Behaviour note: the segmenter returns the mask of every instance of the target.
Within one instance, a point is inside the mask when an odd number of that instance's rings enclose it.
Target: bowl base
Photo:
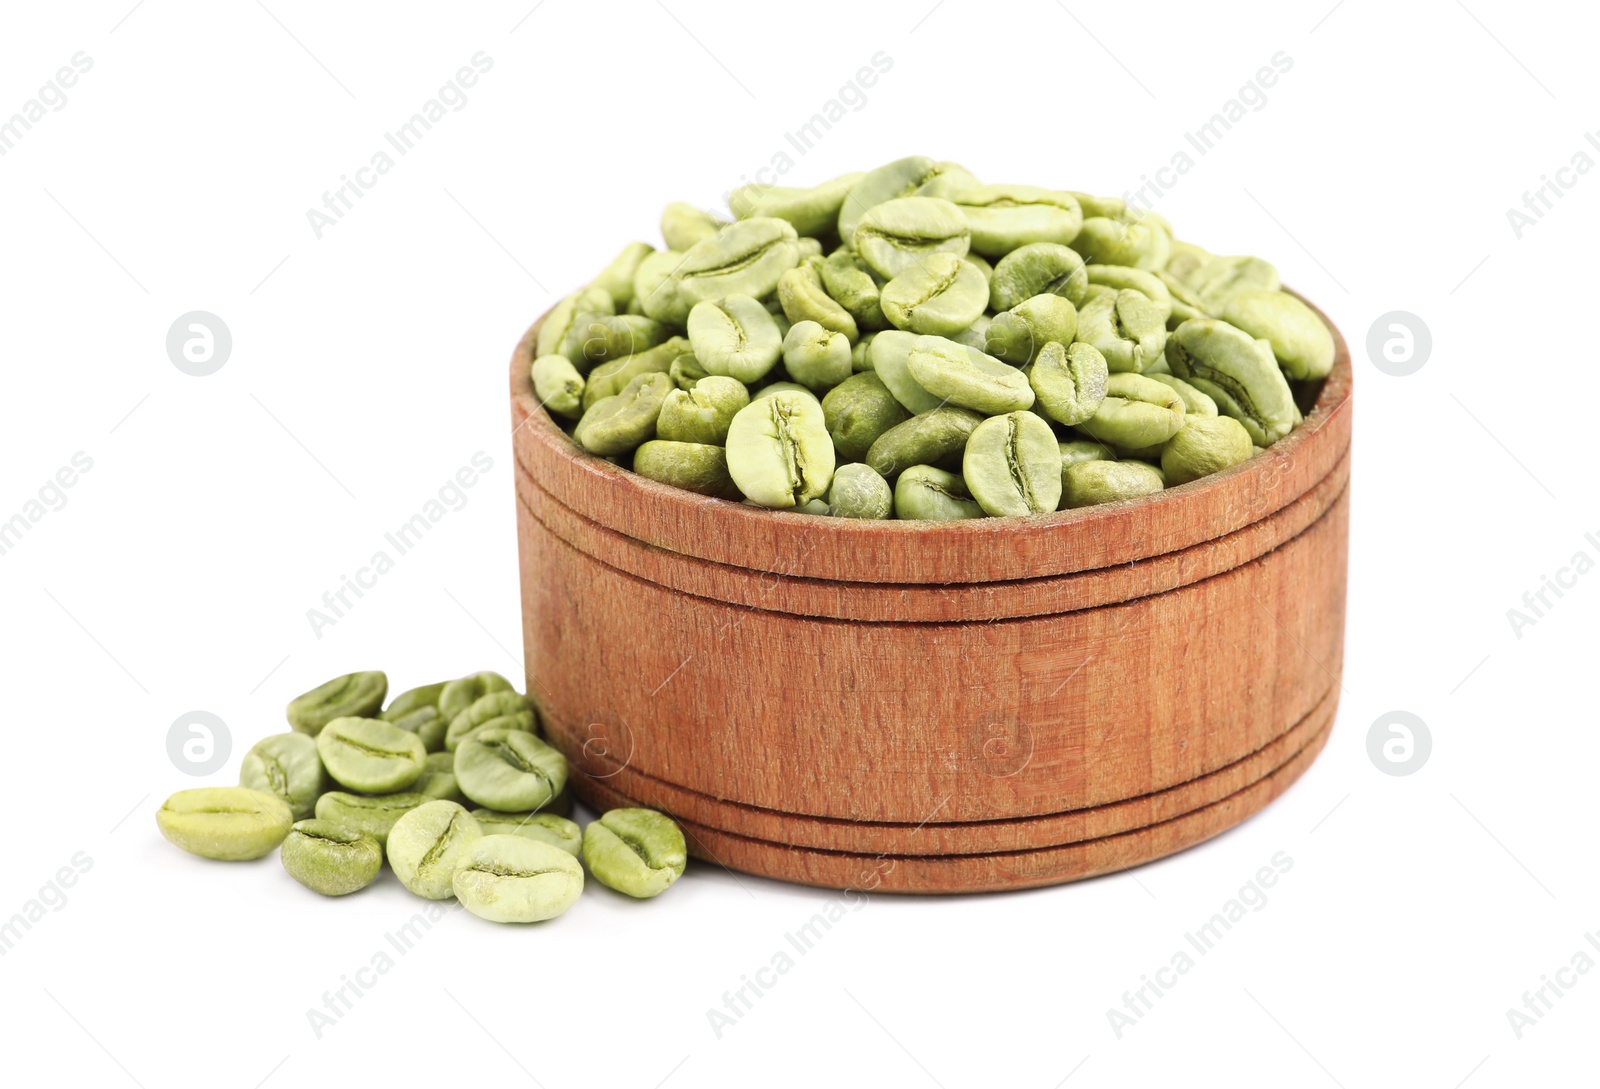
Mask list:
[[[945,825],[891,826],[831,820],[835,842],[854,831],[889,849],[871,852],[801,845],[751,837],[708,825],[673,807],[647,789],[634,798],[620,789],[619,776],[594,777],[575,770],[569,786],[579,798],[596,810],[642,805],[667,812],[682,824],[692,856],[730,869],[818,887],[904,893],[937,893],[1003,891],[1060,884],[1131,868],[1179,852],[1234,827],[1275,800],[1309,767],[1328,740],[1337,705],[1336,692],[1278,741],[1229,767],[1153,795],[1078,813],[1088,828],[1132,806],[1158,816],[1153,822],[1118,832],[1012,850],[990,850],[973,853],[913,853],[920,835],[936,841],[952,832],[966,838],[975,832],[989,838],[1008,833],[1002,826],[1028,822],[1003,821]],[[1245,784],[1216,798],[1219,789],[1242,779]],[[1065,814],[1033,821],[1059,821]],[[1159,816],[1176,808],[1177,816]]]

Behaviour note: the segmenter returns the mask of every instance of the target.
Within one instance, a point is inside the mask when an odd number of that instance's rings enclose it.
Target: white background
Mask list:
[[[0,119],[19,107],[80,50],[94,66],[0,161],[0,345],[7,409],[0,437],[0,520],[17,513],[79,451],[94,465],[1,561],[9,799],[0,920],[25,907],[78,852],[91,866],[0,960],[6,1070],[105,1086],[245,1086],[390,1081],[607,1086],[796,1084],[1119,1086],[1176,1078],[1242,1086],[1517,1086],[1590,1080],[1600,972],[1589,973],[1519,1040],[1506,1016],[1600,931],[1593,795],[1599,751],[1592,686],[1600,575],[1587,574],[1518,638],[1506,613],[1581,550],[1598,559],[1591,334],[1599,173],[1586,175],[1519,240],[1505,214],[1600,128],[1588,8],[1507,0],[1103,5],[963,0],[789,5],[516,1],[442,5],[120,1],[6,6],[0,37]],[[359,896],[327,902],[292,883],[274,858],[229,866],[184,856],[158,836],[152,813],[172,790],[234,781],[239,758],[299,691],[348,669],[385,668],[395,689],[476,670],[521,668],[505,361],[526,324],[633,238],[655,240],[660,206],[679,198],[707,206],[786,150],[802,185],[915,152],[961,161],[983,177],[1119,194],[1162,165],[1279,50],[1294,67],[1158,204],[1181,234],[1216,251],[1264,254],[1340,324],[1358,370],[1347,664],[1339,721],[1325,754],[1283,799],[1230,834],[1134,873],[1008,896],[867,899],[719,1038],[706,1017],[834,895],[697,865],[661,900],[635,905],[592,885],[569,914],[547,927],[499,928],[459,912],[433,930],[319,1039],[306,1016],[421,906],[389,876]],[[494,462],[465,502],[320,639],[305,615],[480,450]],[[480,50],[494,66],[444,120],[319,240],[305,215]],[[1106,1016],[1280,850],[1294,865],[1255,912],[1119,1039]],[[190,310],[213,311],[232,329],[232,356],[212,377],[180,374],[164,350],[168,326]],[[168,760],[167,727],[194,708],[226,720],[234,751],[222,770],[195,780]],[[1364,347],[1375,318],[1400,309],[1432,329],[1432,357],[1410,378],[1382,374]],[[1366,754],[1370,724],[1397,708],[1423,717],[1434,751],[1415,775],[1384,775]],[[785,141],[881,50],[893,66],[806,155]]]

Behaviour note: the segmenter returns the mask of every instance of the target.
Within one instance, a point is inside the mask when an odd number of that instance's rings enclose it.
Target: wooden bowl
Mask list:
[[[1299,429],[1247,463],[1150,498],[1040,516],[939,523],[854,521],[762,510],[661,485],[584,452],[539,407],[529,379],[537,322],[512,355],[511,387],[527,683],[550,738],[572,761],[574,792],[596,808],[648,805],[681,821],[694,855],[751,873],[826,887],[933,893],[1012,889],[1069,881],[1137,865],[1185,848],[1235,825],[1283,792],[1321,751],[1335,713],[1342,669],[1347,560],[1351,369],[1347,348],[1336,330],[1337,363]]]

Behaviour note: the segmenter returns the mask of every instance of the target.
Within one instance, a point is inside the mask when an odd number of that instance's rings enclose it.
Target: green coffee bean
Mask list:
[[[872,340],[879,334],[875,332],[864,334],[852,348],[851,358],[853,371],[859,373],[873,370],[868,357]]]
[[[995,316],[984,329],[983,341],[975,346],[998,358],[1020,366],[1032,362],[1046,344],[1053,341],[1070,346],[1076,337],[1079,323],[1077,308],[1066,298],[1051,294],[1042,294],[1034,296]]]
[[[1184,402],[1175,390],[1153,379],[1138,374],[1118,373],[1109,375],[1106,385],[1106,395],[1090,419],[1082,424],[1082,429],[1096,440],[1122,450],[1137,450],[1166,442],[1183,426],[1185,415]]]
[[[1169,317],[1168,324],[1169,334],[1177,329],[1184,321],[1212,316],[1203,309],[1189,305],[1186,301],[1178,299],[1175,294],[1172,313]]]
[[[496,691],[514,691],[514,685],[498,673],[485,671],[447,682],[441,690],[437,703],[441,715],[448,722],[482,697]]]
[[[982,517],[986,513],[972,496],[961,476],[929,465],[914,465],[901,472],[894,489],[894,513],[897,518],[943,521]]]
[[[383,848],[373,837],[334,822],[320,819],[305,819],[294,823],[282,844],[280,859],[285,870],[298,882],[311,890],[327,896],[342,896],[365,888],[377,877],[383,861]]]
[[[437,683],[409,690],[394,699],[379,717],[417,735],[431,754],[442,749],[448,722],[439,710],[438,703],[448,682]]]
[[[1181,281],[1188,281],[1199,267],[1213,259],[1213,255],[1199,246],[1179,240],[1173,240],[1171,254],[1161,274],[1168,274]]]
[[[826,293],[819,272],[809,264],[803,264],[783,274],[777,286],[777,295],[783,314],[793,323],[813,322],[832,332],[840,334],[849,345],[859,338],[858,325],[850,312]]]
[[[630,314],[605,315],[591,314],[580,316],[569,329],[557,352],[568,359],[579,372],[585,372],[602,363],[645,351],[669,339],[668,326],[647,316]]]
[[[1167,320],[1168,332],[1175,330],[1182,322],[1192,318],[1213,316],[1206,309],[1197,295],[1182,281],[1164,269],[1156,274],[1169,292],[1172,310]]]
[[[848,246],[853,245],[857,222],[873,207],[892,200],[913,195],[943,196],[946,188],[967,188],[978,184],[977,179],[955,163],[939,163],[924,156],[912,156],[885,164],[863,175],[850,189],[841,207],[837,226],[840,239]]]
[[[580,316],[597,315],[613,315],[615,311],[614,301],[610,293],[603,288],[591,285],[569,295],[554,307],[541,326],[536,343],[535,357],[558,353],[570,330]]]
[[[527,839],[551,844],[560,848],[576,858],[581,854],[582,834],[578,824],[564,817],[550,812],[506,812],[481,808],[471,811],[485,835],[516,835]]]
[[[1073,465],[1083,462],[1098,460],[1117,461],[1117,454],[1104,444],[1084,440],[1061,441],[1058,445],[1062,458],[1062,480],[1063,490],[1062,497],[1058,504],[1060,510],[1068,509],[1067,496],[1067,470]]]
[[[990,306],[997,312],[1011,309],[1026,300],[1041,294],[1060,295],[1080,308],[1087,294],[1088,282],[1083,258],[1074,250],[1062,244],[1043,242],[1025,245],[1000,258],[996,264],[990,283]]]
[[[1166,320],[1170,306],[1150,299],[1139,291],[1103,288],[1092,293],[1080,309],[1077,338],[1099,350],[1111,371],[1137,373],[1162,356],[1167,338]]]
[[[1061,510],[1135,498],[1158,493],[1164,488],[1162,473],[1152,466],[1140,461],[1088,460],[1063,469]]]
[[[651,898],[663,892],[681,876],[687,864],[686,844],[682,832],[670,818],[654,810],[638,808],[612,809],[587,826],[584,833],[583,858],[593,876],[608,887],[636,898]]]
[[[1301,381],[1323,378],[1331,371],[1335,356],[1335,347],[1331,331],[1310,307],[1295,297],[1281,291],[1240,291],[1231,295],[1222,307],[1221,318],[1255,338],[1267,340],[1280,367],[1288,378]]]
[[[416,781],[423,772],[427,757],[426,748],[417,736],[381,719],[348,717],[332,720],[317,736],[318,753],[329,775],[347,789],[372,794],[383,794],[404,790]]]
[[[847,194],[866,175],[857,172],[844,175],[810,188],[800,188],[751,184],[736,188],[728,197],[729,208],[739,220],[757,217],[774,217],[789,222],[798,234],[805,236],[825,234],[834,227]]]
[[[744,496],[763,507],[790,508],[825,495],[835,469],[835,453],[819,400],[809,394],[786,391],[756,398],[733,418],[726,443],[729,473]]]
[[[255,859],[267,854],[282,842],[294,821],[289,805],[273,793],[239,787],[212,787],[183,790],[170,796],[157,812],[157,824],[164,837],[187,852],[206,858],[230,861]]]
[[[1030,408],[1036,399],[1028,378],[1019,370],[980,351],[937,336],[923,336],[915,342],[907,356],[906,367],[912,379],[922,388],[942,402],[971,409],[985,415],[996,415]]]
[[[1194,319],[1182,325],[1170,335],[1166,355],[1174,373],[1213,399],[1220,413],[1234,418],[1244,425],[1255,445],[1267,446],[1289,433],[1300,417],[1291,392],[1267,341],[1256,339],[1229,324],[1213,319]]]
[[[598,401],[583,415],[573,434],[586,450],[602,456],[615,456],[631,451],[654,434],[656,422],[667,394],[675,388],[670,378],[665,374],[653,373],[639,376],[630,381],[621,393]]]
[[[588,374],[582,396],[582,412],[587,412],[599,400],[621,393],[632,380],[640,375],[656,373],[666,374],[677,360],[693,352],[688,338],[673,336],[654,347],[600,364]]]
[[[675,274],[681,266],[686,254],[673,250],[655,252],[644,259],[636,270],[634,283],[635,301],[644,315],[658,321],[679,326],[684,324],[692,304],[683,294]]]
[[[699,380],[709,376],[692,353],[675,359],[669,369],[669,375],[680,390],[691,390]]]
[[[840,459],[847,462],[863,460],[874,443],[884,432],[911,417],[875,373],[863,372],[846,378],[823,397],[821,402],[827,427]]]
[[[968,327],[953,334],[948,338],[956,342],[992,354],[996,354],[990,348],[988,333],[992,325],[992,319],[986,314],[982,314]]]
[[[531,378],[536,396],[541,404],[553,414],[573,418],[581,416],[585,379],[565,356],[553,353],[536,358],[531,369]]]
[[[785,368],[797,382],[813,390],[828,390],[842,382],[852,374],[850,343],[842,333],[833,331],[812,320],[798,320],[783,339],[783,358]]]
[[[663,237],[669,251],[685,252],[699,242],[715,234],[728,224],[710,213],[684,202],[674,202],[664,209],[660,226]]]
[[[393,721],[396,726],[409,734],[416,734],[427,752],[434,753],[441,752],[445,746],[445,731],[451,727],[440,714],[437,707],[419,707],[408,715],[403,715]]]
[[[1103,444],[1086,440],[1061,441],[1058,445],[1063,461],[1063,467],[1084,461],[1099,460],[1117,461],[1116,453],[1109,447]]]
[[[960,190],[949,196],[965,216],[971,231],[971,248],[979,254],[999,258],[1024,245],[1040,242],[1070,244],[1081,230],[1083,215],[1079,202],[1069,193],[1022,185],[989,185]]]
[[[440,751],[431,753],[426,760],[423,773],[409,789],[413,792],[422,794],[431,799],[453,801],[459,803],[465,800],[454,774],[454,753]]]
[[[423,708],[437,708],[441,697],[449,682],[441,681],[407,690],[394,697],[378,717],[392,722]]]
[[[881,309],[880,287],[867,266],[853,251],[842,248],[833,252],[824,262],[820,273],[825,291],[856,321],[859,330],[878,330],[886,327],[888,323]]]
[[[708,496],[738,500],[742,495],[729,475],[725,450],[718,445],[662,440],[645,441],[635,452],[632,467],[634,472],[649,479]]]
[[[1277,270],[1272,264],[1256,257],[1240,255],[1215,257],[1194,269],[1183,281],[1198,299],[1201,307],[1212,314],[1220,314],[1230,299],[1238,293],[1257,291],[1271,292],[1279,290],[1281,284]]]
[[[1176,435],[1166,443],[1161,455],[1161,462],[1168,486],[1176,486],[1222,470],[1250,458],[1254,450],[1249,434],[1240,422],[1227,416],[1209,418],[1190,416]]]
[[[241,762],[239,786],[271,793],[288,804],[295,819],[301,820],[313,815],[317,799],[328,789],[328,781],[318,754],[316,740],[304,734],[287,733],[265,737],[252,747]]]
[[[671,441],[722,445],[734,415],[749,403],[749,393],[744,384],[731,377],[712,375],[698,379],[687,389],[681,388],[668,393],[657,420],[656,431],[659,438]]]
[[[625,311],[633,300],[633,284],[638,266],[650,254],[654,251],[654,247],[642,242],[636,242],[625,245],[619,254],[593,280],[591,286],[605,289],[612,297],[616,313],[620,314]]]
[[[950,199],[953,194],[981,187],[983,183],[962,165],[948,160],[933,163],[928,175],[917,187],[912,195],[939,197]]]
[[[974,429],[963,453],[962,474],[966,485],[984,511],[992,515],[1024,515],[1055,511],[1060,496],[1061,482],[1060,455],[1056,439],[1048,423],[1029,411],[1015,411],[986,419]]]
[[[762,387],[751,394],[752,403],[779,393],[791,392],[814,401],[818,400],[815,394],[807,388],[794,382],[777,381]]]
[[[1217,403],[1210,397],[1185,381],[1170,374],[1158,373],[1151,373],[1147,371],[1144,376],[1162,383],[1175,391],[1184,402],[1186,419],[1190,417],[1214,417],[1218,415]]]
[[[315,736],[329,722],[336,718],[353,716],[364,717],[376,714],[382,706],[387,690],[387,678],[381,670],[348,674],[334,679],[292,700],[287,709],[288,721],[295,731]]]
[[[462,905],[476,915],[489,921],[509,923],[530,923],[551,919],[565,912],[581,895],[584,877],[578,860],[558,847],[513,835],[488,835],[474,842],[452,877],[453,892]]]
[[[903,197],[872,206],[857,222],[853,238],[855,250],[874,271],[890,280],[933,253],[946,252],[962,257],[969,248],[970,230],[960,210],[948,201],[930,197]]]
[[[866,456],[866,463],[887,479],[892,479],[903,470],[914,465],[960,466],[962,453],[974,431],[984,419],[977,412],[950,405],[943,405],[912,417],[884,432],[871,446]]]
[[[385,795],[369,796],[334,791],[321,795],[316,806],[316,818],[346,827],[371,837],[381,845],[385,844],[395,822],[406,812],[434,799],[416,792],[399,792]]]
[[[877,333],[872,339],[866,355],[870,368],[903,406],[914,415],[926,413],[943,405],[943,400],[922,387],[911,374],[908,366],[910,353],[920,338],[918,334],[896,330]]]
[[[881,307],[886,317],[898,328],[918,333],[945,336],[956,333],[970,326],[983,312],[988,300],[988,285],[981,273],[961,257],[949,252],[936,252],[904,269],[882,288]]]
[[[507,729],[536,732],[538,720],[534,709],[524,696],[512,690],[494,690],[480,697],[453,718],[445,736],[445,751],[454,752],[465,739],[485,729]]]
[[[385,852],[391,868],[404,887],[424,899],[443,900],[453,895],[452,880],[455,869],[465,861],[472,845],[484,835],[475,818],[462,806],[452,801],[434,800],[420,805],[406,813],[397,820],[388,836]]]
[[[691,304],[738,295],[761,298],[774,290],[782,274],[798,264],[800,257],[796,231],[787,221],[771,217],[756,217],[735,222],[693,246],[685,254],[673,276],[682,297]]]
[[[828,512],[831,516],[866,519],[880,519],[890,517],[893,505],[893,493],[884,478],[869,466],[861,463],[851,463],[837,467],[828,495]]]
[[[1067,346],[1053,341],[1045,344],[1028,371],[1028,380],[1037,398],[1037,406],[1048,418],[1068,426],[1080,424],[1094,416],[1107,392],[1108,371],[1105,359],[1092,345],[1080,342]]]
[[[1158,273],[1131,267],[1106,264],[1091,264],[1086,266],[1086,274],[1090,284],[1110,287],[1115,290],[1135,290],[1154,302],[1170,306],[1172,294]]]
[[[773,317],[759,301],[747,295],[733,295],[698,303],[689,313],[687,325],[691,345],[698,364],[709,373],[730,376],[748,384],[765,376],[777,362],[781,352],[782,336]]]
[[[801,264],[810,266],[820,274],[820,265],[823,255],[823,246],[818,239],[810,237],[800,237],[797,242],[797,248]]]
[[[1171,250],[1171,236],[1152,215],[1137,216],[1129,214],[1119,218],[1092,216],[1084,219],[1081,229],[1071,246],[1081,254],[1086,262],[1125,266],[1151,271],[1164,267]]]
[[[1120,197],[1103,197],[1076,191],[1069,191],[1079,203],[1085,217],[1120,218],[1127,216],[1127,205]]]
[[[509,729],[482,730],[463,741],[456,751],[455,771],[460,790],[475,803],[488,808],[507,811],[537,810],[560,794],[567,782],[568,770],[564,756],[531,733]]]

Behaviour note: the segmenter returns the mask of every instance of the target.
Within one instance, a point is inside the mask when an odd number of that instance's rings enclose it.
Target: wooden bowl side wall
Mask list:
[[[739,805],[825,818],[878,822],[981,821],[1050,814],[1101,805],[1172,787],[1240,760],[1288,732],[1337,686],[1342,660],[1348,501],[1344,493],[1317,522],[1275,550],[1220,575],[1113,605],[1010,620],[906,623],[828,620],[730,604],[677,591],[631,575],[578,551],[520,510],[526,673],[553,740],[577,761],[598,752],[644,776]]]

